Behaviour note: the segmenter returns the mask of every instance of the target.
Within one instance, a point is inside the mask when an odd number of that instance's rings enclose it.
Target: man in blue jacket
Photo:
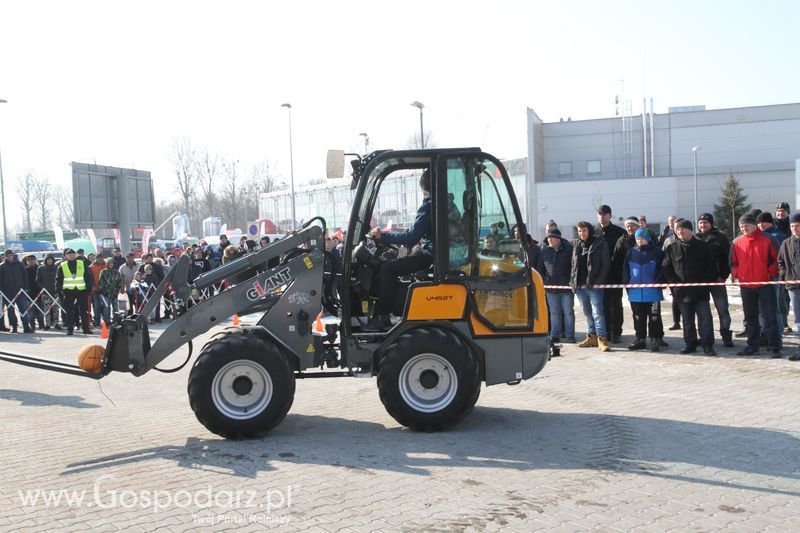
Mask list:
[[[433,262],[432,221],[432,208],[430,194],[430,173],[427,169],[420,178],[420,185],[424,198],[422,204],[418,210],[412,228],[403,232],[390,232],[382,235],[380,228],[374,228],[370,233],[370,237],[377,242],[392,245],[404,245],[410,249],[420,244],[412,254],[385,262],[381,265],[378,277],[378,291],[379,297],[373,317],[365,327],[364,331],[373,332],[382,331],[391,325],[390,320],[390,315],[393,305],[393,298],[397,290],[399,276],[413,273],[430,267]]]
[[[13,305],[8,305],[8,317],[13,333],[17,333],[17,318],[12,306],[16,306],[22,318],[22,322],[25,334],[34,332],[30,327],[28,314],[26,313],[28,306],[28,300],[25,293],[20,293],[19,290],[28,291],[28,277],[22,264],[17,259],[13,251],[9,249],[4,254],[5,260],[0,267],[0,290],[10,302],[13,300]]]

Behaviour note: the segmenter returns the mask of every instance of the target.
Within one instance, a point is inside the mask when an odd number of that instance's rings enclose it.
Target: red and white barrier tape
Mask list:
[[[791,281],[768,281],[746,282],[714,282],[692,283],[660,283],[638,284],[601,284],[590,286],[584,286],[572,287],[568,285],[544,285],[544,289],[598,289],[621,288],[659,288],[682,287],[743,286],[741,287],[773,285],[795,285],[800,284],[800,280],[795,280]]]

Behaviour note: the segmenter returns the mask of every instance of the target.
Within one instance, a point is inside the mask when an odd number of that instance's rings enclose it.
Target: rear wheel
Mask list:
[[[472,410],[480,394],[480,379],[478,362],[471,350],[458,336],[438,328],[418,328],[401,335],[395,343],[390,346],[381,362],[378,377],[379,396],[388,413],[402,425],[419,431],[438,431],[455,425]]]
[[[284,354],[270,342],[251,335],[230,333],[208,344],[201,353],[191,371],[188,384],[188,391],[190,404],[198,420],[210,431],[226,438],[235,439],[256,438],[264,435],[281,422],[288,412],[293,402],[295,387],[294,375]]]

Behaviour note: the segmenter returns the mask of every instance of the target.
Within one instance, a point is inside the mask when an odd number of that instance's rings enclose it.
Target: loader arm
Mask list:
[[[177,349],[235,314],[264,310],[266,315],[285,293],[285,289],[290,288],[299,280],[301,285],[310,287],[302,304],[309,309],[297,309],[296,316],[281,317],[291,322],[296,322],[294,331],[300,332],[309,325],[309,311],[318,312],[321,302],[321,287],[325,254],[316,246],[322,232],[320,226],[309,226],[288,237],[242,257],[197,278],[192,286],[187,281],[189,262],[188,256],[183,256],[159,285],[139,315],[117,321],[112,325],[103,361],[103,375],[111,371],[129,372],[139,377],[152,369]],[[187,309],[184,305],[192,289],[203,289],[232,276],[246,272],[302,245],[308,246],[310,250],[272,269],[256,275]],[[170,281],[175,285],[177,317],[151,347],[147,322],[147,318],[163,294],[166,286]],[[298,351],[291,343],[281,342],[294,353]]]

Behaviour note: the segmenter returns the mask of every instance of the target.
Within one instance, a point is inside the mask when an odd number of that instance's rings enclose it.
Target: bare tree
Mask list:
[[[228,223],[228,227],[236,227],[240,221],[239,217],[239,213],[241,201],[243,195],[241,190],[242,186],[240,179],[238,166],[240,160],[236,160],[224,158],[221,163],[222,169],[222,184],[220,191],[222,195],[219,202],[225,213],[224,222]]]
[[[275,178],[271,171],[269,160],[263,160],[263,161],[253,166],[251,170],[251,181],[254,192],[258,194],[271,192],[277,189]]]
[[[74,226],[74,214],[73,197],[71,187],[61,185],[57,185],[53,191],[52,198],[55,209],[55,214],[58,226],[64,229],[72,229]]]
[[[431,131],[424,131],[424,138],[422,144],[420,141],[420,133],[415,133],[407,139],[406,146],[409,149],[432,149],[437,147],[438,143],[433,137]]]
[[[188,138],[183,137],[173,139],[172,150],[170,158],[177,180],[176,190],[178,193],[181,201],[180,206],[184,213],[189,214],[193,203],[197,178],[196,152]]]
[[[33,193],[34,201],[38,210],[38,219],[41,230],[46,231],[49,225],[49,217],[52,206],[51,205],[52,188],[48,178],[45,176],[34,178],[33,187]]]
[[[31,217],[34,206],[34,186],[35,178],[31,170],[27,170],[24,175],[17,178],[17,191],[20,201],[20,206],[23,212],[23,231],[28,232],[32,231]]]
[[[212,215],[216,214],[215,210],[217,201],[217,193],[219,168],[220,164],[218,155],[211,155],[206,147],[198,155],[196,159],[196,168],[198,183],[202,196],[202,205],[204,214]]]
[[[271,172],[270,165],[268,159],[252,166],[249,181],[247,185],[247,194],[244,200],[246,204],[246,218],[256,219],[260,215],[259,210],[259,199],[261,194],[271,192],[277,190],[278,186],[274,176]],[[249,219],[244,221],[248,223]]]

